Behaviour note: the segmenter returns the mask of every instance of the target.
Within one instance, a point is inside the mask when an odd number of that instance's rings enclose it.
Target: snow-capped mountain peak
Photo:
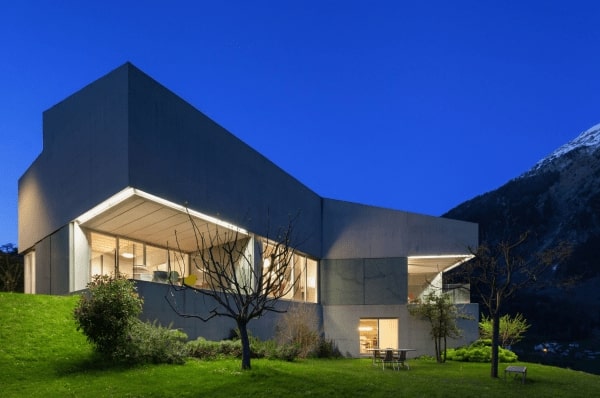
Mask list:
[[[600,146],[600,123],[583,132],[574,139],[563,145],[547,156],[535,164],[530,171],[530,173],[538,170],[547,164],[559,158],[575,149],[584,147],[593,149]]]

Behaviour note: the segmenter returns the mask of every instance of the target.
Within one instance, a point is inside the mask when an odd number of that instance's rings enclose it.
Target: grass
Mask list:
[[[33,296],[29,295],[0,293],[0,396],[5,397],[268,397],[322,397],[387,397],[391,396],[434,397],[568,397],[595,396],[600,390],[600,376],[564,369],[536,364],[525,364],[528,368],[527,384],[523,385],[515,380],[493,379],[489,377],[489,364],[451,362],[441,365],[429,360],[410,360],[411,370],[396,372],[373,367],[368,359],[312,360],[289,362],[269,360],[253,360],[251,371],[240,371],[240,361],[231,359],[214,361],[189,360],[185,365],[152,365],[132,367],[115,366],[96,357],[83,335],[77,331],[71,314],[78,297]]]

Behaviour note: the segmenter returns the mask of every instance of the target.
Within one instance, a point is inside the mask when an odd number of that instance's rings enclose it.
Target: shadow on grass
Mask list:
[[[130,364],[122,362],[110,360],[95,352],[85,356],[69,358],[62,358],[58,359],[54,362],[53,366],[56,371],[57,376],[68,376],[83,373],[101,373],[109,371],[111,372],[135,368],[142,365],[136,364]]]

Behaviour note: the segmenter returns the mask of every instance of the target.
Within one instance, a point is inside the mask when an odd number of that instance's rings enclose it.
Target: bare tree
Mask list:
[[[475,257],[462,266],[460,275],[468,279],[470,283],[472,291],[479,296],[481,304],[485,307],[492,321],[492,344],[491,377],[498,378],[498,356],[500,319],[504,305],[514,297],[516,293],[527,287],[541,283],[542,276],[565,259],[570,253],[570,247],[566,244],[562,244],[539,253],[534,256],[524,256],[519,252],[529,237],[529,233],[522,233],[516,240],[500,241],[494,245],[483,243],[475,250],[470,251]]]
[[[290,245],[293,231],[294,219],[290,219],[287,226],[279,229],[274,239],[267,237],[258,242],[238,230],[219,230],[208,232],[202,232],[191,216],[190,218],[196,240],[197,251],[192,258],[193,265],[202,275],[202,282],[199,287],[194,283],[184,278],[181,286],[171,283],[173,290],[191,290],[204,296],[212,298],[217,305],[205,314],[196,314],[184,313],[178,305],[173,294],[166,299],[177,314],[183,317],[196,318],[205,322],[216,317],[228,317],[236,322],[242,345],[242,369],[251,369],[251,353],[247,326],[252,319],[259,318],[267,312],[286,312],[276,303],[290,293],[300,278],[292,272],[294,250]]]

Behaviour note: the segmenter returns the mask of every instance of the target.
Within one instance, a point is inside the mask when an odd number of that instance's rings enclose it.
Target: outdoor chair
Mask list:
[[[390,364],[394,370],[395,368],[394,362],[394,358],[393,351],[390,349],[386,349],[385,352],[385,354],[382,361],[383,369],[384,371],[385,369],[386,364]]]
[[[374,349],[372,352],[372,356],[373,366],[377,366],[381,363],[383,359],[381,351],[378,349]]]
[[[397,355],[394,359],[394,364],[395,368],[397,365],[397,370],[399,370],[401,366],[402,367],[406,367],[407,370],[411,370],[407,362],[406,364],[406,351],[402,350],[397,353]]]
[[[195,274],[191,274],[183,278],[183,283],[184,285],[193,286],[195,285],[197,280],[197,276]]]

